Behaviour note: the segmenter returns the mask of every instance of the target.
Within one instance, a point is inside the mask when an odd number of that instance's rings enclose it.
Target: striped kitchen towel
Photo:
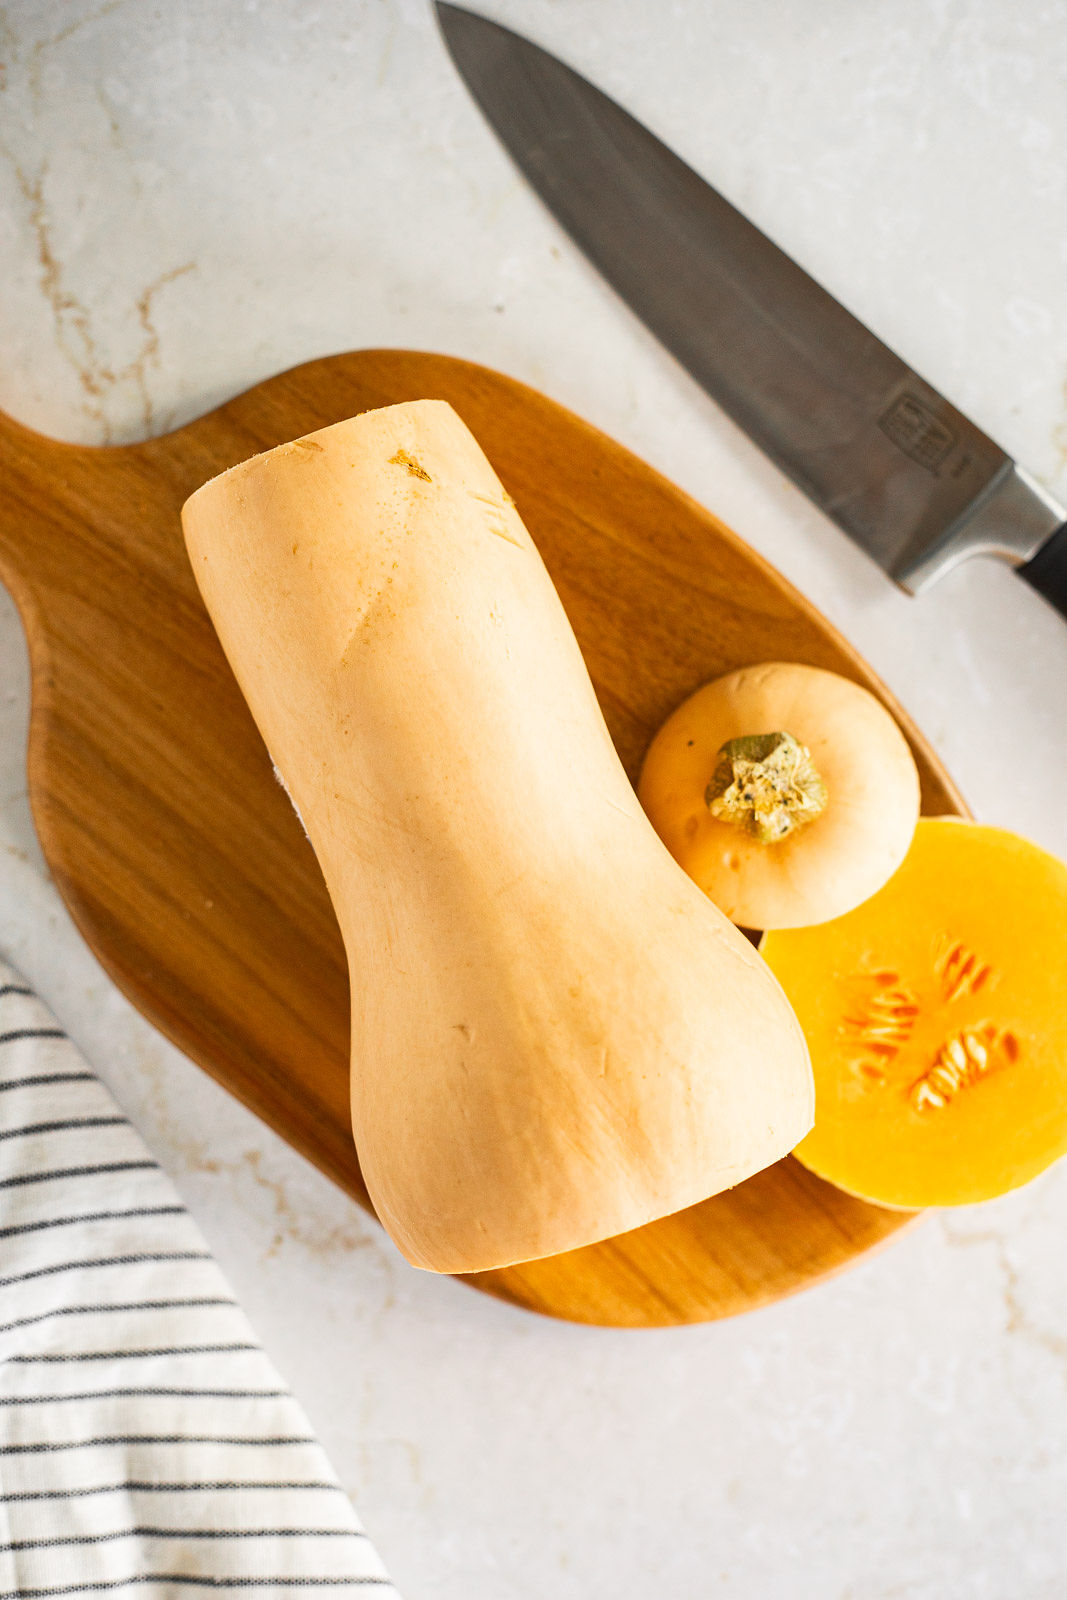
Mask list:
[[[184,1600],[201,1591],[244,1592],[270,1600],[308,1590],[395,1593],[305,1417],[268,1360],[177,1193],[111,1097],[27,986],[0,962],[0,1600],[130,1594],[150,1600]]]

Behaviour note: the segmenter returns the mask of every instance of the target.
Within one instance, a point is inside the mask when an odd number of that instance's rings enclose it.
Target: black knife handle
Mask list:
[[[1064,524],[1044,543],[1029,561],[1017,568],[1018,573],[1067,619],[1067,524]]]

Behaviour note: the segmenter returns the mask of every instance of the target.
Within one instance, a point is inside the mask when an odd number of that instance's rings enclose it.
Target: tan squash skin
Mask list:
[[[474,440],[447,403],[424,400],[365,414],[248,461],[201,488],[182,512],[192,566],[232,667],[314,844],[344,935],[352,984],[353,1128],[368,1188],[382,1221],[411,1263],[440,1272],[477,1271],[576,1248],[684,1207],[736,1183],[788,1152],[813,1124],[813,1088],[806,1047],[792,1011],[766,965],[670,859],[643,815],[614,751],[570,626],[532,541]]]
[[[888,712],[867,690],[834,673],[800,664],[771,662],[744,668],[697,689],[667,720],[649,747],[637,787],[643,806],[674,858],[734,923],[757,929],[801,927],[823,922],[849,911],[879,889],[904,860],[919,816],[919,775],[905,738]],[[704,797],[722,745],[739,737],[786,731],[807,748],[828,792],[825,811],[784,839],[767,845],[732,823],[712,816]]]

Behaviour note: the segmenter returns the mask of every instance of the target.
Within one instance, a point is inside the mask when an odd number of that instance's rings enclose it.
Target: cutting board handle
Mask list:
[[[35,610],[33,574],[36,559],[50,544],[50,529],[55,509],[49,487],[58,463],[52,452],[60,453],[63,447],[0,411],[0,577],[13,595],[28,633]]]
[[[34,648],[33,627],[64,574],[92,561],[92,550],[101,520],[114,522],[117,530],[126,528],[130,517],[129,492],[131,473],[139,453],[155,445],[93,446],[59,440],[35,430],[0,410],[0,578],[13,595]]]
[[[92,448],[68,445],[64,447],[61,442],[39,432],[20,422],[0,408],[0,441],[22,442],[27,448],[32,448],[35,440],[41,447],[46,449],[50,446],[69,449]],[[0,493],[4,486],[0,480]]]

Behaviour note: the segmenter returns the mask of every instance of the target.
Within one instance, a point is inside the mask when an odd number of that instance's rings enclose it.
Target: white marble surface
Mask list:
[[[833,1284],[735,1323],[658,1333],[602,1332],[549,1323],[408,1268],[365,1217],[153,1032],[118,996],[70,925],[36,849],[25,795],[26,662],[17,618],[0,604],[0,946],[35,980],[176,1177],[276,1359],[298,1390],[408,1600],[763,1600],[1059,1600],[1067,1571],[1067,1169],[996,1205],[937,1218]],[[663,468],[773,559],[865,652],[932,738],[981,818],[1012,826],[1067,856],[1067,628],[1006,570],[975,562],[917,601],[904,598],[750,448],[601,284],[518,180],[454,77],[423,0],[181,0],[17,0],[0,14],[0,406],[36,428],[88,443],[158,432],[289,363],[348,347],[387,343],[444,350],[491,363],[544,388]],[[1052,487],[1067,495],[1067,165],[1067,4],[993,0],[487,0],[487,7],[582,67],[648,121]]]

